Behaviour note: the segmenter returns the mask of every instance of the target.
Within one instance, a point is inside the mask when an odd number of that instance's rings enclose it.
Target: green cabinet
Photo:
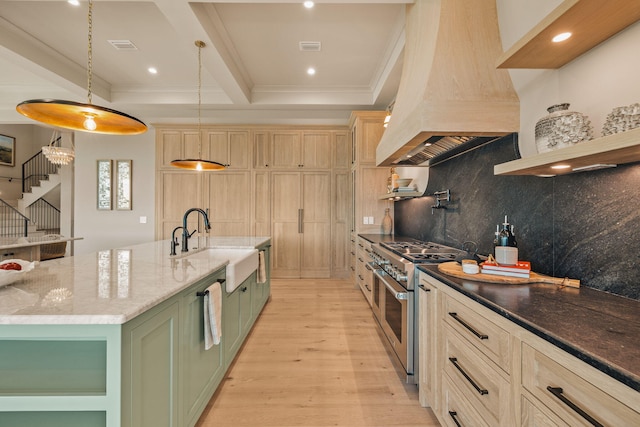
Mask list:
[[[122,344],[123,353],[122,364],[122,427],[146,427],[179,426],[178,378],[180,315],[180,301],[173,298],[139,316],[123,325]]]
[[[224,374],[224,356],[222,343],[205,350],[204,331],[203,297],[199,295],[205,291],[207,287],[213,283],[225,279],[224,269],[182,293],[181,298],[183,311],[182,316],[183,321],[181,327],[181,347],[182,355],[180,381],[180,398],[182,402],[182,417],[184,421],[181,425],[190,426],[194,425],[222,379]]]
[[[230,365],[243,342],[252,323],[252,308],[251,304],[252,282],[255,283],[255,272],[230,293],[223,290],[223,345],[224,349],[226,366]]]

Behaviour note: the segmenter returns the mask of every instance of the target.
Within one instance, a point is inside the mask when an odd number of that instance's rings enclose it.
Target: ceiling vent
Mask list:
[[[138,48],[129,40],[108,40],[109,43],[117,50],[138,50]]]
[[[317,52],[321,51],[321,42],[313,41],[302,41],[300,42],[299,43],[299,47],[300,51],[307,52]]]

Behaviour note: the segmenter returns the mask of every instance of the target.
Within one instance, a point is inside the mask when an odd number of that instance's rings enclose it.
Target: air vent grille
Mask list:
[[[115,49],[120,50],[138,50],[138,49],[134,44],[134,43],[129,40],[108,40],[108,41]]]
[[[321,51],[321,42],[315,41],[302,41],[300,42],[299,43],[299,47],[300,51],[311,52],[317,52]]]

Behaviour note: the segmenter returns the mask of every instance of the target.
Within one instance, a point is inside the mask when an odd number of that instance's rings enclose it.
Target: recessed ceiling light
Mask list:
[[[314,7],[314,2],[312,1],[304,1],[303,6],[304,4],[304,7],[309,9]]]
[[[68,0],[68,3],[74,6],[79,6],[80,3],[79,0]]]
[[[316,71],[315,68],[311,67],[310,66],[307,70],[307,74],[310,75],[315,75]]]
[[[558,170],[571,168],[571,166],[567,164],[560,164],[556,165],[550,167],[553,169],[557,169]]]
[[[154,74],[154,75],[158,73],[158,70],[154,67],[150,67],[149,66],[148,71],[150,74]]]
[[[557,43],[560,42],[564,41],[568,39],[572,36],[572,33],[570,32],[564,32],[559,34],[558,34],[552,38],[552,41]]]

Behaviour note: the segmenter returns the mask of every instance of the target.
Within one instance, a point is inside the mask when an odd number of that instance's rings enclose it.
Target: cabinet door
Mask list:
[[[231,169],[247,169],[249,164],[249,135],[248,131],[207,131],[208,159],[222,164]]]
[[[330,132],[317,132],[305,131],[303,133],[302,146],[303,158],[301,163],[303,167],[308,168],[329,169],[331,166],[331,136]]]
[[[197,158],[199,147],[199,132],[196,130],[184,130],[162,129],[156,133],[156,163],[162,167],[171,167],[170,162],[177,159],[192,158]]]
[[[302,184],[299,173],[289,172],[272,172],[272,183],[271,187],[272,199],[272,217],[273,255],[272,276],[280,278],[298,278],[300,274],[301,252],[301,211],[302,207],[301,198],[301,189]]]
[[[240,320],[241,330],[243,338],[249,331],[253,322],[252,297],[252,292],[255,286],[256,278],[256,274],[255,272],[246,279],[240,287]]]
[[[253,131],[253,168],[258,169],[269,168],[271,160],[271,148],[270,133],[266,131]]]
[[[228,132],[222,131],[208,131],[206,138],[208,148],[207,159],[227,166],[230,162],[228,150]]]
[[[223,310],[222,317],[223,329],[222,340],[224,355],[225,370],[231,364],[242,342],[240,315],[240,286],[231,293],[227,293],[223,287]]]
[[[307,278],[328,278],[331,274],[331,180],[330,173],[320,172],[316,173],[302,173],[303,186],[302,191],[302,253],[300,277]]]
[[[351,191],[350,182],[350,172],[347,170],[333,172],[332,183],[332,218],[331,222],[332,232],[332,248],[331,252],[332,256],[332,273],[334,277],[348,278],[349,274],[349,252],[350,220],[349,216],[350,210]]]
[[[421,405],[425,407],[431,407],[436,414],[439,408],[437,390],[439,391],[440,373],[437,346],[437,339],[439,331],[438,320],[439,311],[437,302],[438,298],[438,290],[428,279],[426,274],[420,272],[418,290],[419,306],[419,396]]]
[[[123,427],[139,427],[178,426],[179,402],[178,384],[179,378],[178,370],[180,341],[180,304],[177,300],[150,314],[141,316],[126,324],[123,329],[123,372]]]
[[[362,119],[358,124],[358,151],[359,163],[374,164],[376,163],[376,149],[384,131],[383,121],[385,113],[383,111],[379,118],[370,118]]]
[[[195,207],[203,207],[202,174],[197,172],[171,171],[163,171],[159,173],[158,183],[156,220],[156,236],[158,240],[170,239],[173,229],[178,226],[181,226],[184,213],[190,208]],[[195,216],[191,216],[191,220],[190,227],[196,227]]]
[[[250,149],[249,148],[249,131],[230,131],[228,134],[228,156],[229,158],[228,167],[232,169],[247,169],[249,166]]]
[[[275,131],[271,133],[272,148],[272,158],[273,168],[298,168],[302,166],[302,161],[301,136],[300,132],[292,131]]]
[[[250,218],[251,211],[250,172],[224,171],[226,172],[213,173],[205,175],[207,183],[206,187],[207,199],[206,205],[211,209],[209,214],[212,228],[211,232],[213,236],[249,236],[251,231]]]
[[[204,345],[204,330],[203,297],[196,294],[202,292],[219,278],[224,278],[224,270],[220,274],[190,289],[182,294],[183,314],[182,335],[183,341],[182,345],[181,380],[180,386],[183,412],[183,425],[194,425],[223,377],[224,361],[222,344],[213,346],[206,351]]]
[[[253,173],[253,204],[252,208],[253,216],[252,223],[254,228],[253,233],[254,236],[271,236],[271,198],[270,173],[265,171],[257,171]]]
[[[349,169],[351,164],[351,137],[348,131],[343,132],[334,132],[332,140],[332,167],[338,169]]]
[[[355,225],[358,233],[381,233],[381,228],[382,220],[386,208],[389,207],[391,202],[379,199],[379,195],[387,192],[386,183],[389,171],[388,168],[370,167],[363,167],[355,173],[355,184],[356,188],[354,196],[355,200]],[[364,223],[364,217],[373,217],[375,223],[366,225]]]

